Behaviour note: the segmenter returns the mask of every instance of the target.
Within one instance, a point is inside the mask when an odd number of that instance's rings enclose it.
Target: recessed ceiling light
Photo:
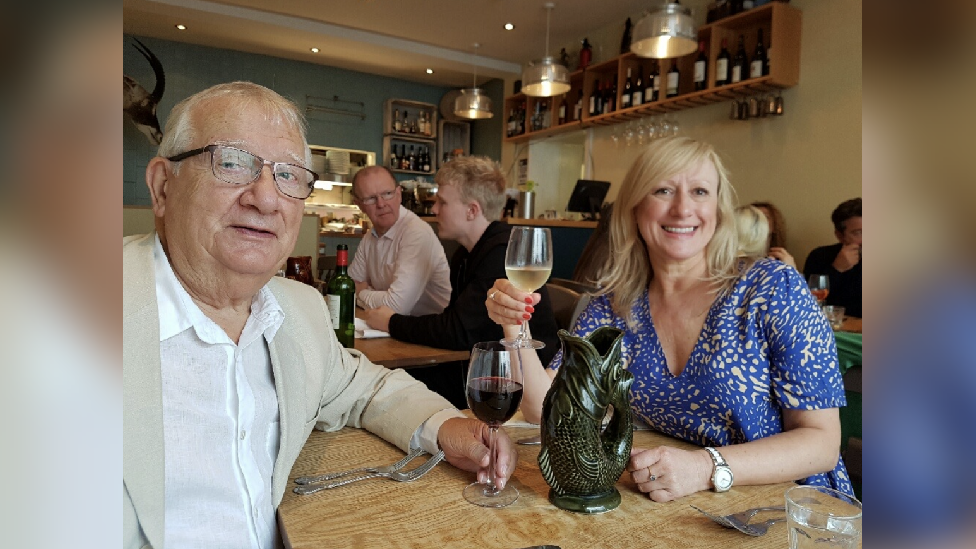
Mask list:
[[[506,23],[504,26],[505,30],[512,30],[515,28],[514,24],[510,23]]]
[[[176,24],[175,27],[179,30],[186,30],[187,28],[185,25],[181,24]]]
[[[313,53],[319,53],[320,49],[316,47],[313,47],[309,50]]]
[[[433,74],[434,72],[434,70],[430,68],[427,68],[426,70],[426,74]]]

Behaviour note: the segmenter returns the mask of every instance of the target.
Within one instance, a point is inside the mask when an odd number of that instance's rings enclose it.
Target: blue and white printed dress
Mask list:
[[[574,335],[586,336],[600,326],[612,325],[625,331],[621,357],[635,378],[631,391],[631,404],[636,415],[657,431],[703,446],[724,446],[760,439],[783,431],[782,409],[810,410],[845,406],[846,402],[833,333],[798,271],[779,261],[762,258],[738,279],[732,288],[713,303],[686,367],[677,377],[670,372],[650,314],[646,289],[632,308],[638,331],[629,331],[623,319],[612,313],[610,295],[594,297],[573,328]],[[844,463],[840,458],[832,471],[799,480],[802,484],[827,486],[854,496]],[[562,359],[561,350],[548,366],[557,369]]]

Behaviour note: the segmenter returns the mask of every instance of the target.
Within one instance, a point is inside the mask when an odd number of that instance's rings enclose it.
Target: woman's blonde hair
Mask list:
[[[717,207],[717,220],[714,235],[706,247],[707,279],[713,283],[716,293],[729,288],[738,276],[737,257],[738,244],[733,212],[735,191],[730,182],[724,165],[713,147],[709,144],[686,137],[670,137],[653,141],[637,158],[627,172],[614,203],[614,212],[610,222],[610,261],[599,283],[603,293],[613,294],[611,305],[615,315],[623,318],[631,329],[637,329],[631,312],[634,303],[649,285],[653,276],[646,244],[638,229],[635,209],[651,191],[655,184],[693,168],[703,161],[710,161],[718,172]]]
[[[481,207],[484,217],[489,221],[495,221],[500,220],[505,201],[506,180],[498,163],[489,158],[480,156],[464,156],[458,157],[443,165],[438,171],[435,177],[435,182],[439,185],[454,186],[459,192],[462,203],[477,202]]]
[[[736,208],[734,212],[739,246],[739,258],[759,258],[764,257],[768,254],[769,232],[769,223],[765,215],[758,207],[751,205],[743,205]]]

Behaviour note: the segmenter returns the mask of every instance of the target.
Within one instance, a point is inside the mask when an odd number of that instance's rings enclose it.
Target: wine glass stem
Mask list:
[[[497,427],[489,425],[489,461],[488,480],[484,491],[485,495],[492,496],[497,494],[499,490],[498,489],[495,482],[496,476],[495,467],[496,469],[496,461],[495,457],[496,447]]]
[[[528,339],[526,332],[528,321],[523,321],[520,327],[519,334],[516,341],[517,347],[521,347],[523,342]]]

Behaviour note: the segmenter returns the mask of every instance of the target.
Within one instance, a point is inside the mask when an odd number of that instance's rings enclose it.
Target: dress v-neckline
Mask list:
[[[663,358],[663,369],[670,378],[676,379],[681,377],[687,372],[695,357],[700,351],[700,347],[705,339],[705,337],[713,311],[718,303],[718,298],[712,301],[707,311],[697,338],[689,356],[681,371],[676,374],[671,371],[669,365],[667,356],[665,352],[651,312],[650,298],[650,294],[649,290],[645,290],[644,297],[644,303],[651,330],[654,336],[654,344],[657,348],[657,350]]]

